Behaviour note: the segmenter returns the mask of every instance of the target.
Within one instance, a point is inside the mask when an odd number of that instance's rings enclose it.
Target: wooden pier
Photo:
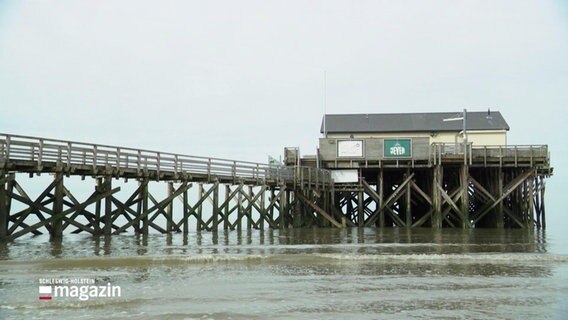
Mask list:
[[[464,161],[454,155],[445,156],[434,152],[429,162],[400,161],[377,164],[370,163],[358,170],[360,182],[353,184],[335,184],[335,208],[355,226],[364,227],[401,227],[504,228],[546,228],[544,199],[545,189],[545,179],[553,173],[549,165],[548,151],[545,146],[518,147],[472,148],[470,157]]]
[[[286,228],[294,224],[293,210],[296,201],[294,189],[304,188],[317,193],[328,194],[332,187],[329,171],[306,167],[287,167],[222,159],[190,156],[136,149],[59,140],[0,134],[0,238],[14,239],[27,234],[41,234],[44,230],[54,236],[60,236],[67,230],[74,233],[85,232],[91,234],[116,234],[128,231],[147,233],[152,230],[162,233],[173,232],[188,232],[191,221],[196,230],[241,229],[244,222],[246,228]],[[54,176],[36,199],[31,198],[23,187],[24,179],[36,179],[41,174]],[[89,196],[83,201],[71,190],[66,187],[66,179],[77,176],[94,186]],[[114,187],[113,182],[118,180],[136,184],[135,191],[120,199],[121,187]],[[157,184],[166,188],[167,194],[163,200],[152,194],[151,187]],[[326,197],[316,199],[310,194],[310,206],[319,207]]]
[[[421,161],[385,161],[369,162],[357,167],[359,178],[355,184],[334,183],[328,170],[309,165],[272,166],[258,163],[184,155],[129,148],[6,134],[0,134],[0,238],[12,240],[25,235],[47,233],[59,237],[65,233],[112,234],[161,232],[187,232],[191,229],[214,231],[220,229],[314,227],[458,227],[463,228],[484,227],[545,228],[544,194],[546,178],[552,174],[547,146],[513,147],[472,147],[467,157],[444,153],[442,145],[432,145],[427,158]],[[67,182],[78,177],[91,188],[85,200]],[[36,198],[24,187],[31,182],[35,186],[45,180],[39,175],[49,175],[49,181]],[[133,192],[122,191],[120,184],[134,184]],[[165,190],[165,196],[160,197],[156,189]]]

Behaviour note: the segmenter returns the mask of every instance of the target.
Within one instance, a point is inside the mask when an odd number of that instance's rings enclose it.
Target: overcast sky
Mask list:
[[[284,146],[299,146],[303,154],[314,154],[324,107],[324,70],[327,75],[327,113],[428,112],[494,109],[501,111],[511,128],[508,140],[511,144],[550,144],[556,175],[550,180],[548,198],[561,198],[568,166],[566,141],[568,109],[568,1],[268,1],[0,1],[0,132],[148,148],[190,154],[232,158],[265,162],[268,155],[280,156]],[[551,210],[566,211],[561,203],[553,201]]]

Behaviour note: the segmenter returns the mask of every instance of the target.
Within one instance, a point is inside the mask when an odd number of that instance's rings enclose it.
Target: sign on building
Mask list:
[[[363,140],[345,140],[337,142],[337,157],[363,157]]]
[[[384,139],[384,158],[407,158],[412,156],[412,143],[411,139]]]
[[[331,176],[334,182],[337,183],[355,183],[359,181],[358,170],[356,169],[345,169],[343,170],[331,170]]]

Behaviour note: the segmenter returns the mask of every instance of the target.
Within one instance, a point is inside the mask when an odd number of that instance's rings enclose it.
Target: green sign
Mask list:
[[[407,158],[412,156],[412,143],[411,139],[384,139],[384,158]]]

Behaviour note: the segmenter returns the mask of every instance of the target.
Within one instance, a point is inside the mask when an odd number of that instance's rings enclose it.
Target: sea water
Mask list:
[[[163,235],[119,235],[95,237],[84,235],[64,235],[63,239],[51,239],[47,236],[31,236],[0,244],[0,319],[389,319],[568,319],[568,254],[564,242],[541,231],[482,229],[465,230],[449,229],[354,229],[310,229],[226,231]],[[58,281],[66,286],[82,285],[76,281],[86,281],[97,286],[120,287],[120,296],[104,297],[50,296],[50,300],[40,300],[39,286],[55,287]]]

